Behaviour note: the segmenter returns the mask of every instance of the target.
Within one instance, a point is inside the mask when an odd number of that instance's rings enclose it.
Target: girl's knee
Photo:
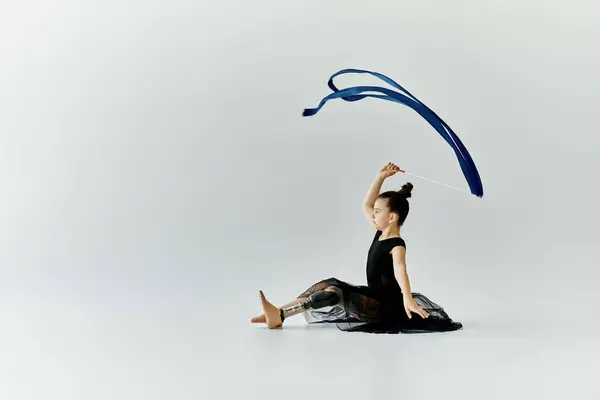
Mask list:
[[[329,286],[322,290],[335,293],[341,296],[342,292],[341,288],[337,286],[331,285],[333,286]]]
[[[332,278],[324,279],[314,284],[296,298],[304,298],[309,296],[319,291],[321,291],[331,287],[341,287],[343,283],[334,277],[330,277]]]
[[[324,289],[313,294],[309,296],[310,306],[315,309],[316,309],[337,304],[341,300],[342,296],[341,289],[335,286],[331,286]]]
[[[322,281],[323,284],[327,285],[327,287],[337,287],[341,286],[341,281],[333,277]]]

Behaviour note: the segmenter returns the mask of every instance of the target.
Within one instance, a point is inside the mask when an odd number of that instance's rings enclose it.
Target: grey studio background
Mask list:
[[[600,165],[597,119],[600,60],[598,5],[590,1],[366,1],[94,1],[4,2],[0,7],[0,393],[2,400],[45,399],[303,399],[311,397],[445,399],[598,399],[598,246],[597,175]],[[485,186],[483,199],[414,178],[411,211],[403,229],[411,287],[440,303],[465,329],[447,334],[379,335],[344,333],[333,327],[307,326],[299,316],[276,333],[247,321],[259,312],[258,289],[276,304],[283,304],[317,281],[331,276],[364,285],[366,256],[373,234],[360,207],[378,169],[390,161],[414,173],[466,189],[466,184],[453,151],[419,115],[404,106],[378,100],[332,101],[316,116],[302,119],[301,112],[328,94],[328,76],[343,68],[369,69],[389,75],[430,107],[454,129],[474,158]],[[336,81],[340,87],[381,83],[368,76],[343,76]],[[398,174],[386,181],[383,190],[399,189],[408,177]]]

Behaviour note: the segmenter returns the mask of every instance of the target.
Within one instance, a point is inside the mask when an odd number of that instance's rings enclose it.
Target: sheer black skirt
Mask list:
[[[351,332],[386,333],[417,333],[454,331],[462,328],[462,324],[451,319],[441,306],[432,301],[424,295],[419,293],[412,293],[413,298],[420,307],[429,314],[428,318],[422,318],[419,314],[412,313],[412,318],[409,319],[404,308],[401,295],[392,301],[381,300],[373,294],[367,286],[354,285],[334,278],[329,278],[316,283],[297,297],[307,297],[318,291],[333,287],[338,288],[337,292],[341,294],[339,302],[334,305],[318,309],[309,310],[303,314],[308,324],[325,323],[335,323],[339,330]]]

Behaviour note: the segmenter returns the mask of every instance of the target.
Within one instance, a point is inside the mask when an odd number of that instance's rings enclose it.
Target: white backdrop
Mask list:
[[[558,329],[586,332],[599,305],[597,175],[600,165],[597,114],[600,61],[598,6],[594,2],[490,1],[435,2],[355,1],[121,1],[88,2],[60,0],[15,2],[0,5],[0,396],[4,399],[64,398],[217,398],[214,379],[225,379],[228,362],[215,360],[214,343],[236,343],[239,333],[254,329],[247,320],[259,311],[258,288],[277,304],[288,301],[316,281],[333,276],[363,285],[366,255],[373,233],[360,208],[377,170],[390,161],[407,170],[459,187],[467,187],[453,151],[427,122],[407,107],[378,100],[332,101],[315,117],[303,118],[300,114],[330,92],[325,83],[331,74],[343,68],[370,69],[390,76],[431,108],[453,128],[473,156],[486,190],[483,199],[416,179],[408,218],[402,233],[407,243],[407,259],[412,288],[429,296],[468,328],[485,327],[492,336],[497,325],[520,332],[535,326],[545,333]],[[338,87],[381,82],[363,75],[338,78]],[[383,190],[398,189],[408,180],[400,173],[385,182]]]

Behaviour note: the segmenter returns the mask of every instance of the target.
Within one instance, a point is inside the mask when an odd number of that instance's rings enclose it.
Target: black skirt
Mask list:
[[[355,285],[333,278],[329,278],[316,283],[297,297],[305,298],[318,291],[333,287],[338,288],[337,292],[342,294],[338,303],[332,306],[307,311],[303,314],[308,324],[327,323],[335,323],[339,330],[350,332],[383,333],[395,334],[400,333],[418,333],[454,331],[462,328],[462,324],[451,319],[441,306],[435,303],[421,293],[411,293],[416,303],[430,316],[423,318],[414,312],[409,319],[404,308],[402,296],[396,296],[392,299],[385,299],[370,290],[368,286]]]

